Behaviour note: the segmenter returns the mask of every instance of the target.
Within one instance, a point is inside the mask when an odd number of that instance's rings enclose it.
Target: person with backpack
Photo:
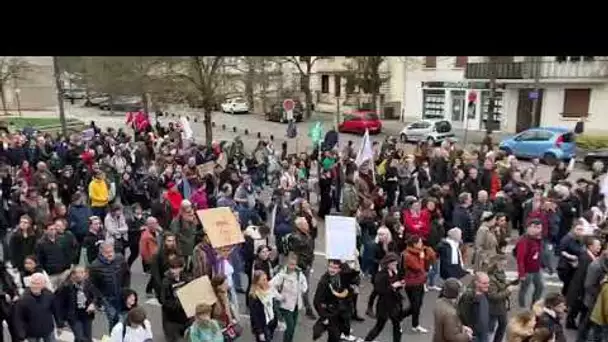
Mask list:
[[[307,220],[303,217],[299,217],[295,219],[295,231],[286,236],[286,245],[288,252],[292,252],[298,256],[298,266],[303,272],[307,282],[309,284],[312,266],[314,259],[314,241],[309,232],[309,226]],[[312,309],[309,298],[308,289],[304,293],[304,304],[306,311],[306,316],[312,319],[317,319]]]
[[[125,320],[117,323],[113,328],[110,337],[110,342],[153,342],[153,334],[150,321],[147,318],[145,310],[141,307],[136,307],[129,311]]]
[[[279,307],[280,316],[285,320],[286,328],[283,337],[283,342],[293,342],[298,319],[299,311],[303,306],[303,294],[307,292],[308,288],[308,282],[303,272],[298,266],[298,258],[296,254],[290,253],[287,257],[286,265],[280,269],[278,273],[271,279],[271,284],[281,296]]]

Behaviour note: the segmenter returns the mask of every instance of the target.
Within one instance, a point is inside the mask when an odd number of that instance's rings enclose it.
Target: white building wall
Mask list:
[[[608,85],[604,84],[559,84],[555,85],[543,85],[543,99],[541,111],[541,119],[540,126],[567,127],[573,129],[578,119],[576,118],[565,118],[560,115],[563,111],[565,89],[572,88],[587,88],[591,89],[589,108],[590,115],[585,125],[585,132],[591,134],[604,134],[608,133],[608,117],[604,114],[605,108],[608,108]],[[524,88],[529,88],[529,85],[508,85],[503,99],[504,112],[507,118],[506,132],[515,132],[516,127],[517,115],[518,97],[519,89]]]

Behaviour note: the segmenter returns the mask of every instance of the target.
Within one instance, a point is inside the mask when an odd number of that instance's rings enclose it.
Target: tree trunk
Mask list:
[[[371,107],[372,111],[376,111],[377,109],[377,104],[378,92],[374,90],[372,90],[371,95]]]
[[[304,90],[305,95],[306,107],[306,118],[309,119],[311,118],[312,114],[312,108],[313,102],[312,95],[311,91],[310,86],[306,86]]]
[[[247,57],[247,72],[245,80],[245,93],[248,104],[251,111],[254,111],[255,101],[254,95],[255,89],[255,72],[256,74],[255,66],[256,68],[255,62],[251,57]]]
[[[205,106],[204,113],[205,138],[206,144],[207,146],[211,146],[213,139],[212,124],[211,126],[212,118],[211,114],[212,112],[210,106]]]
[[[2,102],[2,106],[3,112],[5,116],[8,115],[8,111],[6,102],[6,98],[5,89],[3,85],[1,85],[0,88],[0,101]]]
[[[62,135],[67,138],[67,123],[65,115],[63,99],[62,92],[61,71],[59,66],[58,57],[54,56],[53,58],[54,74],[56,89],[59,108],[59,116],[61,124],[62,130]]]
[[[149,112],[149,103],[147,93],[143,92],[141,96],[142,97],[142,101],[143,109],[144,113],[148,114]]]

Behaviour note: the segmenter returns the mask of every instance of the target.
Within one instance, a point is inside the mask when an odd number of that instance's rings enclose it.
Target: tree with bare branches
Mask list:
[[[8,115],[7,103],[6,98],[6,87],[10,81],[22,80],[26,78],[26,73],[31,70],[31,66],[29,62],[22,58],[18,57],[8,57],[0,57],[0,98],[2,105],[4,115]]]
[[[381,66],[386,60],[387,56],[357,56],[355,57],[348,57],[345,65],[347,69],[347,77],[351,80],[352,84],[367,94],[371,94],[371,102],[372,110],[377,110],[377,100],[380,89],[381,86],[391,78],[387,75],[383,75],[381,71]]]
[[[301,89],[304,93],[305,97],[306,109],[306,118],[310,118],[312,114],[312,106],[313,104],[312,93],[310,85],[310,81],[312,69],[316,61],[326,57],[318,56],[289,56],[284,58],[284,61],[290,63],[296,67],[298,72],[300,76],[300,81]]]
[[[204,119],[206,143],[210,145],[213,140],[211,123],[212,119],[211,115],[214,108],[223,98],[222,87],[225,76],[223,72],[225,65],[225,57],[221,56],[191,56],[174,58],[172,62],[171,68],[173,75],[177,78],[185,81],[194,88],[204,112]]]

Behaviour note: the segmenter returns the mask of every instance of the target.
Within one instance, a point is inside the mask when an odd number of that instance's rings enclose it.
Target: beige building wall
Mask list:
[[[12,112],[17,111],[19,106],[24,111],[51,110],[56,110],[58,103],[54,78],[53,61],[52,57],[48,56],[42,56],[40,57],[22,57],[31,65],[31,70],[25,73],[21,80],[11,81],[6,85],[5,94],[8,109]],[[19,98],[19,102],[16,89],[20,89]]]

